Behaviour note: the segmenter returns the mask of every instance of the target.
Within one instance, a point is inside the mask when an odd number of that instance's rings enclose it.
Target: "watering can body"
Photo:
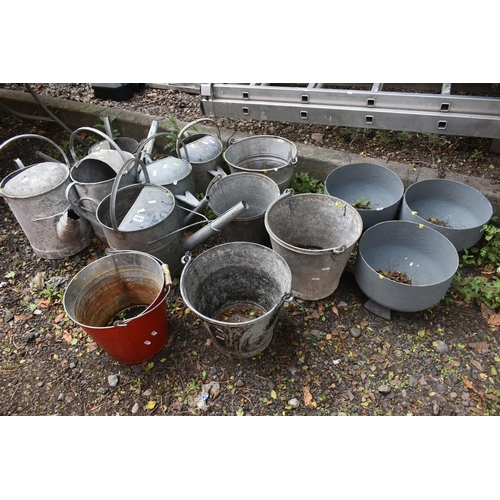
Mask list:
[[[91,224],[85,218],[81,218],[68,204],[65,196],[65,192],[70,183],[69,168],[69,162],[63,151],[55,144],[45,137],[32,134],[26,134],[12,138],[0,145],[0,149],[14,140],[31,137],[48,141],[61,152],[67,163],[53,161],[38,163],[13,171],[0,182],[0,193],[6,201],[24,232],[35,254],[43,259],[56,259],[65,258],[81,251],[89,245],[94,235]]]

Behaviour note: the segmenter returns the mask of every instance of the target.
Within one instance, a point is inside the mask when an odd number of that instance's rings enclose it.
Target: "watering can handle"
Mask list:
[[[214,124],[217,129],[218,136],[219,140],[221,140],[221,136],[219,127],[218,126],[215,121],[209,118],[200,118],[188,124],[182,129],[180,131],[178,134],[176,144],[176,149],[178,157],[180,157],[180,154],[179,141],[183,142],[182,141],[182,137],[185,132],[190,128],[195,125],[201,122],[208,121]],[[186,149],[184,146],[184,150],[186,151]]]
[[[74,150],[73,146],[73,142],[75,137],[78,132],[83,131],[89,131],[94,133],[100,136],[106,140],[110,142],[110,143],[118,152],[122,158],[124,162],[128,159],[124,153],[111,137],[96,129],[89,127],[81,127],[72,132],[69,144],[70,152],[75,163],[77,163],[78,159]]]
[[[147,184],[150,184],[149,174],[146,167],[145,163],[136,156],[129,159],[123,164],[116,176],[113,183],[111,192],[110,197],[110,217],[113,228],[118,237],[124,237],[118,230],[118,226],[116,218],[116,200],[118,188],[122,177],[125,172],[129,166],[133,163],[134,167],[139,163],[142,169],[143,169]]]
[[[178,139],[176,135],[174,133],[170,132],[158,132],[160,133],[153,134],[142,140],[136,152],[136,158],[139,159],[146,144],[156,138],[162,136],[169,136],[176,140]],[[186,160],[189,164],[189,158],[187,154],[186,155]],[[178,156],[180,158],[179,153]]]
[[[9,139],[0,145],[0,149],[12,142],[18,139],[25,138],[32,138],[45,140],[55,147],[61,154],[68,168],[70,168],[70,163],[68,158],[64,151],[56,144],[51,140],[46,137],[36,134],[22,134]]]
[[[99,224],[97,220],[96,213],[91,211],[82,205],[81,202],[85,200],[89,201],[96,205],[96,208],[99,204],[99,201],[93,198],[89,197],[79,197],[76,201],[72,200],[70,196],[70,192],[77,183],[72,181],[67,187],[65,193],[66,199],[70,205],[75,211],[78,214],[83,217],[93,221],[97,224]]]

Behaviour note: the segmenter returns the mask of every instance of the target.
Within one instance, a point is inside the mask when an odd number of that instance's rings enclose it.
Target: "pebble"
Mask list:
[[[357,328],[351,328],[350,331],[350,333],[353,338],[357,338],[360,337],[361,333],[361,331]]]
[[[321,334],[320,330],[314,329],[309,332],[318,340],[322,339],[321,338]]]
[[[118,375],[114,374],[108,376],[108,382],[109,386],[114,387],[116,387],[118,384],[119,379]]]
[[[139,404],[137,403],[135,403],[131,411],[132,411],[132,414],[136,414],[138,412],[139,408]]]
[[[234,384],[238,387],[242,387],[244,386],[244,382],[241,380],[237,380],[236,384]]]
[[[298,408],[300,405],[300,403],[298,399],[296,398],[294,398],[288,401],[288,405],[294,408]]]
[[[450,394],[450,398],[454,399],[458,397],[458,394],[455,392],[451,392]]]
[[[379,386],[377,390],[382,394],[386,395],[390,393],[391,391],[390,387],[385,384],[383,384]]]
[[[412,375],[410,375],[409,378],[409,383],[410,387],[415,388],[417,386],[418,382],[417,378]]]
[[[337,303],[337,307],[346,307],[349,305],[344,301],[340,301]]]
[[[60,401],[64,398],[64,394],[62,393],[61,392],[58,396],[57,400]]]
[[[436,349],[439,353],[444,353],[448,351],[449,349],[448,345],[442,341],[438,339]]]
[[[436,403],[434,403],[433,408],[433,413],[436,417],[437,416],[440,414],[440,406]]]

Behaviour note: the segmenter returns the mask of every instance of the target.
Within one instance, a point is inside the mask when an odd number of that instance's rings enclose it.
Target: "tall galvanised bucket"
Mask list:
[[[63,305],[68,316],[93,338],[95,342],[115,360],[123,364],[136,364],[144,362],[159,352],[166,344],[169,334],[169,329],[166,304],[167,287],[170,283],[168,269],[152,256],[138,252],[115,252],[89,264],[73,277],[64,294]]]
[[[30,243],[33,250],[37,256],[46,259],[58,259],[67,257],[78,253],[89,245],[94,235],[91,224],[86,219],[81,217],[70,208],[65,196],[65,191],[70,183],[69,162],[63,150],[50,140],[42,136],[31,134],[25,134],[10,139],[0,145],[0,149],[17,139],[32,138],[41,139],[47,141],[59,150],[67,164],[54,161],[48,161],[21,168],[7,175],[0,183],[0,193],[5,199]]]
[[[228,241],[247,241],[270,246],[270,240],[264,224],[264,215],[270,204],[280,196],[280,190],[276,183],[270,178],[262,174],[251,172],[239,172],[222,177],[211,184],[207,193],[209,199],[208,206],[218,217],[242,198],[250,207],[238,217],[224,227],[223,232]]]
[[[262,174],[267,176],[274,180],[282,192],[290,186],[290,182],[294,172],[294,166],[297,161],[297,148],[294,143],[286,139],[280,137],[274,136],[261,135],[233,141],[224,152],[223,157],[229,168],[232,173],[239,172],[253,172]]]
[[[223,354],[232,358],[249,358],[263,351],[271,342],[282,304],[292,299],[291,292],[292,277],[289,267],[283,258],[271,249],[262,245],[248,242],[232,242],[210,248],[193,259],[189,252],[184,258],[185,266],[180,277],[180,291],[186,304],[201,320],[216,348]]]
[[[340,278],[355,245],[362,233],[363,225],[360,215],[352,205],[340,199],[328,195],[311,193],[294,195],[293,190],[289,189],[283,195],[270,205],[265,215],[265,226],[270,236],[272,248],[284,258],[292,271],[294,296],[306,300],[317,300],[325,298],[334,292],[338,286]]]
[[[222,170],[223,158],[223,145],[221,140],[220,131],[215,122],[209,118],[201,118],[188,124],[179,132],[176,143],[177,156],[186,160],[191,164],[193,171],[192,176],[195,184],[196,194],[205,193],[208,186],[218,170]],[[216,126],[218,135],[216,136],[204,133],[197,133],[184,136],[188,129],[202,122],[210,122]]]

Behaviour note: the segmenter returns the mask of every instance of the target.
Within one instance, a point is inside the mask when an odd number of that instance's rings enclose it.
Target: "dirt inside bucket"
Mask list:
[[[138,316],[145,311],[148,306],[144,305],[133,305],[118,312],[108,321],[107,325],[110,326],[114,324],[115,322],[124,320],[131,319]]]
[[[407,284],[412,284],[412,280],[411,279],[406,273],[399,271],[395,271],[387,270],[385,271],[377,270],[378,273],[386,278],[390,279],[397,282]]]
[[[429,220],[427,221],[442,227],[446,227],[451,228],[452,226],[446,221],[434,218],[435,217],[432,217],[426,220]]]
[[[220,321],[235,323],[250,321],[264,315],[267,311],[260,306],[252,303],[244,302],[238,302],[229,305],[220,310],[214,319]]]

